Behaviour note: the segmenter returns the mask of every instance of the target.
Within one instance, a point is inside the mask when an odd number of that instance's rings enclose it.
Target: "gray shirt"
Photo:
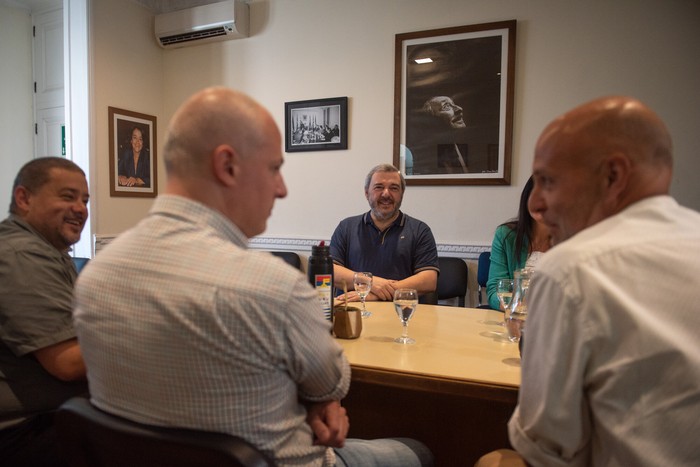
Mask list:
[[[87,393],[86,382],[63,382],[49,374],[33,356],[33,352],[75,337],[75,333],[72,323],[72,292],[77,273],[70,257],[49,244],[41,235],[19,217],[12,215],[0,223],[0,429],[20,423],[30,416],[54,410],[67,399],[75,395]]]

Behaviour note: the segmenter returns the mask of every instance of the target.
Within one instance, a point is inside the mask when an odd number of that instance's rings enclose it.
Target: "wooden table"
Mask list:
[[[368,302],[367,307],[374,315],[364,320],[361,338],[353,340],[338,339],[351,363],[353,375],[350,393],[344,401],[350,416],[350,437],[365,438],[407,436],[422,440],[435,453],[437,466],[471,465],[483,454],[491,450],[509,446],[506,424],[517,401],[517,391],[520,380],[520,360],[517,345],[509,342],[503,334],[504,328],[498,325],[504,317],[500,312],[490,310],[424,305],[419,306],[409,325],[409,335],[417,341],[415,345],[402,345],[392,341],[401,334],[401,325],[391,302]]]

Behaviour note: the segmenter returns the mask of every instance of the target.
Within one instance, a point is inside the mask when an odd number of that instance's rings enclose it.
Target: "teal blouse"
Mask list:
[[[524,267],[527,261],[529,240],[526,236],[523,243],[523,250],[517,259],[514,250],[515,249],[516,231],[505,225],[500,225],[496,230],[492,244],[491,251],[489,274],[487,285],[487,294],[489,307],[500,311],[499,301],[497,295],[497,284],[499,279],[508,278],[512,279],[514,276],[514,271]]]

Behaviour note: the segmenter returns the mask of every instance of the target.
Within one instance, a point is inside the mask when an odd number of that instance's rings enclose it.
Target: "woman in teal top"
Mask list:
[[[496,291],[498,280],[505,278],[513,279],[514,271],[525,267],[528,262],[528,258],[534,259],[539,256],[532,253],[546,252],[550,248],[551,239],[548,228],[543,224],[540,214],[530,212],[528,205],[529,197],[534,184],[531,176],[527,182],[521,194],[517,218],[511,220],[497,227],[492,244],[490,261],[489,276],[487,283],[487,293],[489,306],[494,309],[500,310],[499,302]],[[530,238],[535,239],[531,243]]]

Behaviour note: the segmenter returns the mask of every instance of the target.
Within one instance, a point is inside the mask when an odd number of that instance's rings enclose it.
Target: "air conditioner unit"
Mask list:
[[[154,26],[156,39],[162,48],[175,48],[202,44],[210,42],[236,39],[249,36],[249,9],[248,4],[241,0],[228,0],[221,2],[180,10],[155,16]]]

